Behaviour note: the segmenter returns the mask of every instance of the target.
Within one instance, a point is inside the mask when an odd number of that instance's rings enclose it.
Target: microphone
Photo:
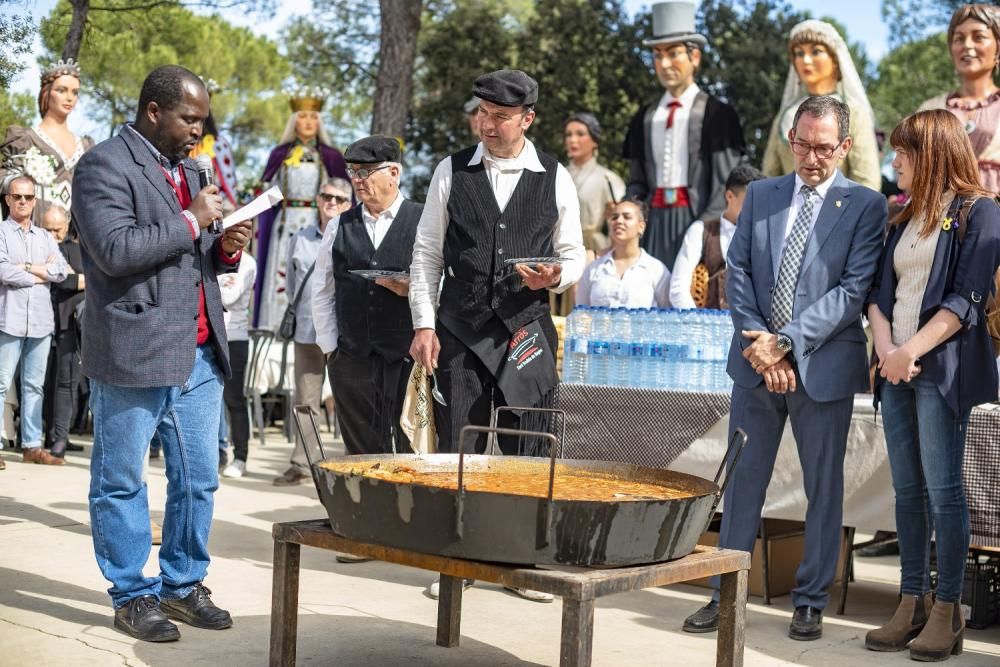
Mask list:
[[[214,185],[214,169],[211,158],[205,154],[197,155],[196,162],[200,188],[201,190],[210,185]],[[219,219],[214,219],[208,229],[213,233],[222,233],[222,221]]]

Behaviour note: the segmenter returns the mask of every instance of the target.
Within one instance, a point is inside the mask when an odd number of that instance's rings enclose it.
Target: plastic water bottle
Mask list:
[[[656,313],[656,321],[655,326],[660,369],[657,375],[657,389],[676,390],[680,385],[680,367],[678,363],[678,350],[676,338],[676,332],[678,324],[677,315],[678,311],[672,308],[660,308]]]
[[[651,387],[652,361],[650,356],[651,336],[651,326],[654,312],[650,309],[639,309],[632,312],[632,340],[629,359],[629,386],[647,388]]]
[[[587,346],[591,331],[591,309],[586,306],[578,306],[570,314],[567,319],[563,363],[563,381],[567,383],[586,383],[588,379],[588,363],[589,359]]]
[[[630,360],[632,337],[632,311],[624,308],[616,308],[611,311],[611,334],[609,341],[610,362],[609,367],[609,384],[617,386],[627,386],[629,382]]]
[[[716,391],[727,393],[731,392],[733,383],[726,370],[731,342],[733,337],[734,331],[730,311],[721,309],[718,313],[717,327],[719,344],[719,356],[720,360],[716,372]]]
[[[611,332],[611,317],[608,307],[599,307],[593,310],[591,321],[591,335],[588,341],[588,352],[589,356],[587,372],[587,382],[591,384],[600,385],[610,384],[610,347],[609,343]]]

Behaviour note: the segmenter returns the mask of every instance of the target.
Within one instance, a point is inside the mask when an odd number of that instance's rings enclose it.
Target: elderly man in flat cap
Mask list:
[[[403,274],[408,272],[417,226],[423,206],[406,199],[399,191],[401,148],[396,138],[374,135],[351,144],[344,153],[348,172],[360,204],[329,222],[318,252],[313,277],[312,307],[317,343],[327,356],[338,421],[348,455],[410,451],[409,442],[398,423],[411,362],[407,357],[413,328],[407,297],[410,283]]]
[[[523,71],[499,70],[476,79],[473,93],[479,100],[479,142],[441,161],[434,172],[414,245],[410,299],[415,332],[410,350],[413,359],[432,371],[445,400],[434,407],[440,451],[472,450],[471,442],[460,443],[460,430],[468,424],[487,425],[492,406],[546,406],[556,385],[555,356],[557,337],[550,315],[548,291],[563,292],[580,278],[585,261],[577,193],[570,174],[552,157],[537,150],[525,134],[535,118],[537,83]],[[499,425],[517,428],[521,419],[510,413],[503,413]],[[518,441],[500,437],[503,453],[517,453]],[[479,433],[474,443],[476,452],[484,452],[487,439]]]
[[[640,108],[631,121],[623,148],[623,156],[631,162],[626,194],[647,202],[650,212],[647,226],[640,243],[644,249],[669,267],[673,266],[687,228],[693,221],[720,217],[726,208],[725,187],[727,176],[743,158],[745,143],[739,119],[732,107],[698,88],[695,78],[707,40],[695,31],[695,4],[689,0],[653,3],[653,38],[643,42],[651,49],[656,75],[665,92],[659,99]]]

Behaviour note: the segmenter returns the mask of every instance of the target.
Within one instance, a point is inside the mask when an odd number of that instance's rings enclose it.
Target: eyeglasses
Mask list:
[[[35,196],[34,194],[9,194],[8,196],[12,198],[13,201],[20,201],[29,202],[34,200]]]
[[[325,202],[336,201],[337,204],[341,205],[350,201],[348,197],[322,192],[319,195],[320,199]],[[360,177],[365,179],[366,177]]]
[[[815,153],[817,159],[822,160],[828,160],[833,156],[840,144],[835,146],[823,145],[812,145],[806,142],[796,140],[790,142],[792,150],[795,154],[801,157],[806,157],[811,152]]]
[[[347,173],[351,179],[366,180],[374,173],[390,166],[389,164],[384,164],[374,168],[366,168],[356,169],[348,168]]]

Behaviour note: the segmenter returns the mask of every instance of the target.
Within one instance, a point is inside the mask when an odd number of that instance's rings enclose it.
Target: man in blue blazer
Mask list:
[[[221,233],[210,231],[213,220],[221,217],[221,199],[215,186],[201,189],[194,165],[186,156],[199,139],[209,110],[208,95],[200,78],[179,66],[163,66],[150,73],[142,87],[135,121],[84,155],[74,172],[72,214],[80,236],[87,295],[82,327],[82,370],[91,381],[90,405],[95,419],[89,499],[95,553],[101,572],[110,581],[116,628],[143,641],[172,641],[181,636],[169,617],[201,628],[222,629],[232,625],[230,614],[214,605],[203,583],[209,561],[207,545],[218,478],[217,430],[224,378],[230,371],[218,273],[235,271],[250,234],[249,222]],[[158,575],[149,578],[143,574],[151,544],[148,498],[143,475],[144,460],[154,432],[162,443],[168,483]]]
[[[845,178],[836,167],[850,150],[849,107],[831,96],[811,97],[801,104],[789,137],[795,158],[795,173],[750,184],[729,251],[727,289],[735,330],[727,371],[734,380],[729,430],[741,427],[748,433],[749,441],[726,492],[719,546],[751,552],[786,418],[790,419],[802,468],[808,507],[805,523],[805,554],[797,572],[792,597],[795,611],[788,635],[795,640],[817,640],[822,634],[822,614],[835,573],[841,536],[844,455],[855,393],[868,389],[866,342],[860,315],[877,267],[887,215],[885,197]],[[707,632],[718,628],[718,579],[712,602],[685,620],[684,631]]]

